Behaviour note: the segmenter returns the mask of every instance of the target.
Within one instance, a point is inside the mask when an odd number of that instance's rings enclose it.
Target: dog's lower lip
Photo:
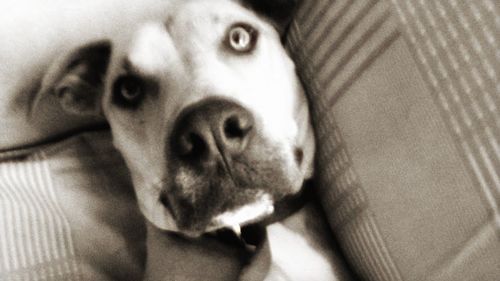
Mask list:
[[[261,193],[255,200],[254,202],[248,204],[232,210],[229,210],[215,217],[211,223],[210,227],[217,228],[224,227],[228,228],[239,229],[243,225],[247,225],[260,220],[270,215],[274,212],[273,199],[271,195],[265,193]]]

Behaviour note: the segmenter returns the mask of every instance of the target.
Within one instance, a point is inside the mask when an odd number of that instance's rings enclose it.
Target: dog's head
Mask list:
[[[141,210],[152,223],[161,229],[176,230],[191,236],[225,227],[236,227],[272,214],[274,203],[300,190],[305,180],[311,177],[314,142],[306,100],[292,62],[281,44],[279,30],[292,6],[290,1],[265,1],[193,0],[189,1],[166,1],[165,6],[158,8],[158,13],[113,38],[84,46],[57,62],[44,83],[46,90],[59,96],[64,108],[78,114],[103,114],[111,126],[114,144],[122,154],[130,170]]]

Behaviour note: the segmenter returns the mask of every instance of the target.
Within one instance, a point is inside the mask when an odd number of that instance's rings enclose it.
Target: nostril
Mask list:
[[[199,134],[192,132],[187,132],[180,138],[179,143],[178,151],[180,156],[187,158],[198,159],[202,157],[207,152],[208,148],[207,144],[204,140]]]
[[[236,116],[232,116],[227,119],[224,124],[224,133],[226,137],[230,139],[233,138],[239,138],[243,137],[244,133],[240,126],[240,123]]]
[[[226,138],[231,139],[241,139],[245,137],[252,128],[252,125],[250,121],[244,118],[241,118],[237,116],[231,116],[225,120],[224,125],[224,134]]]

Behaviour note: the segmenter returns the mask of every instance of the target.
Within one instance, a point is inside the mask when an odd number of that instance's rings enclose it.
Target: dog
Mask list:
[[[305,185],[313,176],[315,143],[306,96],[295,71],[295,67],[281,43],[281,36],[295,6],[295,1],[166,0],[136,24],[120,33],[79,47],[53,62],[42,82],[41,95],[55,95],[66,112],[81,116],[104,117],[110,126],[114,145],[122,155],[129,169],[140,208],[148,223],[148,252],[146,274],[147,280],[264,280],[335,280],[335,255],[329,243],[320,213],[309,205],[295,213]],[[246,234],[252,229],[265,230],[253,244]],[[228,229],[234,239],[218,239],[218,235]],[[242,253],[252,252],[250,259],[241,259]]]

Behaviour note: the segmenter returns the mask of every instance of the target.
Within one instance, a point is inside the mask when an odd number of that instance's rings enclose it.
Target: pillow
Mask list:
[[[128,172],[118,152],[112,147],[110,133],[106,131],[96,131],[79,134],[59,142],[20,151],[11,151],[0,154],[0,226],[0,280],[141,280],[145,256],[145,228],[143,219],[138,210]]]
[[[498,38],[498,11],[492,1],[377,1],[322,0],[303,2],[291,27],[287,42],[309,94],[317,136],[317,174],[321,199],[332,229],[352,269],[364,280],[497,280],[500,275],[500,212],[500,114]]]

